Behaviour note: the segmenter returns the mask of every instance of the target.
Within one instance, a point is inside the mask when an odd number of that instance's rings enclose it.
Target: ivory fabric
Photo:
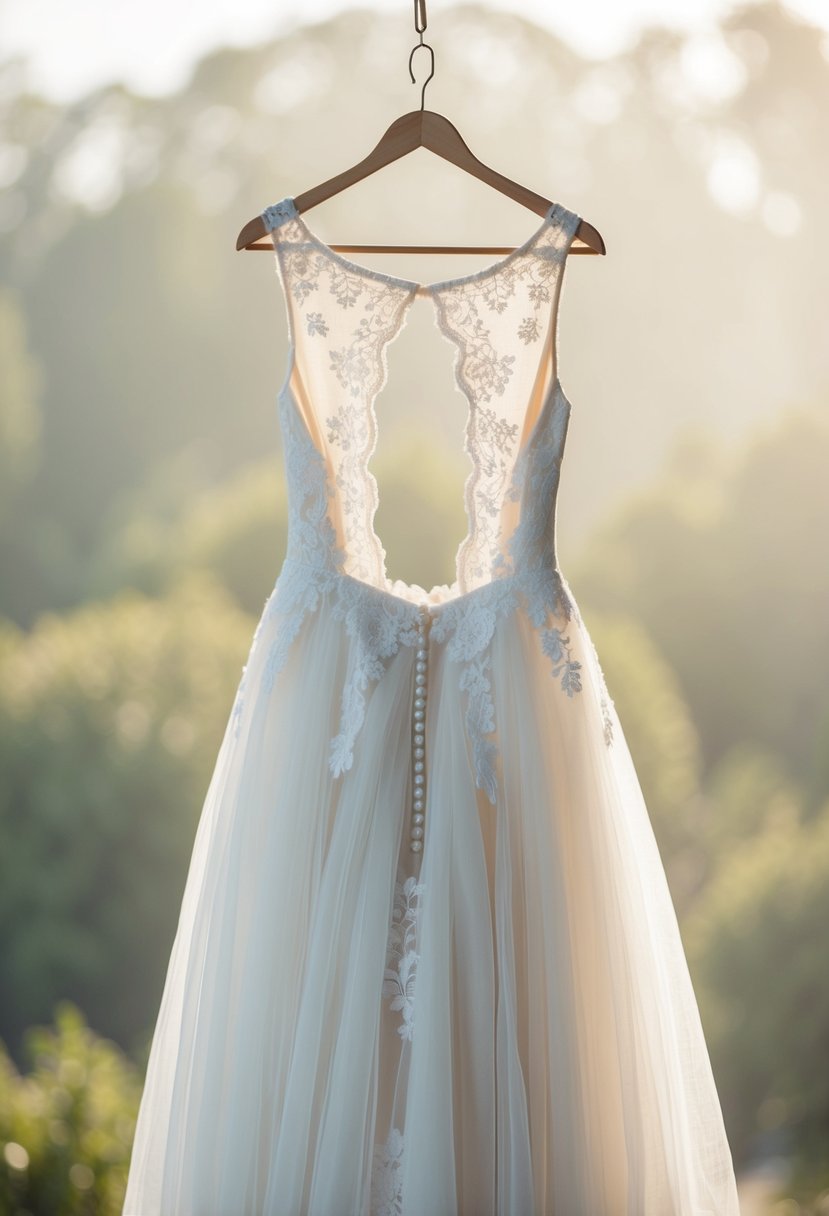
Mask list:
[[[315,237],[289,196],[263,211],[288,311],[289,365],[278,398],[289,498],[288,551],[255,632],[199,821],[152,1044],[131,1159],[123,1216],[739,1216],[736,1186],[721,1110],[669,889],[637,775],[590,636],[555,555],[555,507],[571,406],[557,375],[557,319],[564,264],[581,217],[556,202],[524,245],[478,273],[422,285],[350,262]],[[427,589],[390,578],[373,522],[379,496],[368,463],[376,444],[375,400],[387,377],[387,346],[402,331],[414,298],[428,298],[441,331],[456,350],[455,380],[468,399],[467,535],[458,548],[455,582]]]

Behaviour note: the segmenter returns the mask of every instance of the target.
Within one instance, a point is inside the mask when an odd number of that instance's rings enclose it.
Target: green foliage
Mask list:
[[[69,997],[94,1014],[101,1029],[127,1044],[144,1035],[156,1012],[195,826],[254,626],[205,574],[184,579],[163,602],[126,592],[108,603],[93,604],[65,618],[44,616],[30,634],[0,648],[0,986],[3,993],[0,1032],[13,1049],[25,1026],[48,1017],[56,998]]]
[[[37,458],[41,424],[38,400],[43,381],[42,374],[29,352],[22,303],[16,292],[4,288],[0,293],[0,520],[6,523],[5,517],[14,493],[27,479],[34,467]]]
[[[284,478],[273,457],[244,469],[216,491],[202,495],[187,511],[173,537],[170,568],[202,568],[208,570],[230,591],[247,611],[258,614],[276,579],[285,550],[287,535],[287,504]]]
[[[798,808],[775,795],[775,811],[764,831],[731,850],[683,927],[721,1099],[735,1154],[740,1155],[753,1136],[780,1127],[791,1128],[803,1158],[827,1166],[826,1147],[829,1142],[829,959],[829,805],[809,823],[798,816]]]
[[[158,474],[150,486],[126,500],[112,519],[90,580],[97,595],[109,594],[124,584],[137,586],[149,593],[161,594],[184,569],[208,570],[250,613],[258,613],[278,574],[287,541],[287,499],[283,469],[271,456],[244,467],[220,486],[194,486],[194,470],[178,460]],[[375,526],[387,550],[389,576],[428,585],[454,579],[454,557],[467,523],[463,505],[462,470],[419,436],[403,433],[382,459],[371,462],[381,491]],[[182,485],[193,487],[192,497],[182,509]]]
[[[52,579],[43,569],[52,555],[49,527],[34,524],[25,492],[31,483],[42,457],[40,400],[44,383],[43,373],[30,351],[23,300],[19,293],[9,288],[0,291],[0,572],[0,612],[17,619],[25,619],[34,599],[50,599],[46,586]]]
[[[272,167],[249,154],[269,127],[279,131],[285,183],[307,178],[306,119],[337,86],[343,31],[335,22],[308,35],[322,50],[298,99],[285,96],[281,43],[209,56],[178,95],[144,100],[117,86],[62,109],[30,94],[3,99],[9,137],[26,155],[8,204],[38,241],[11,224],[0,235],[3,278],[18,285],[0,301],[0,613],[33,629],[30,637],[0,621],[0,1032],[12,1039],[70,994],[109,1032],[140,1046],[155,1015],[195,822],[253,623],[236,606],[257,611],[278,567],[285,541],[284,480],[266,452],[280,448],[273,399],[284,368],[285,321],[271,258],[238,258],[231,241],[243,219],[291,187],[273,189]],[[733,469],[699,434],[678,446],[663,484],[631,500],[595,540],[570,580],[584,602],[643,786],[692,955],[736,1151],[756,1129],[793,1119],[801,1137],[803,1192],[826,1174],[825,1123],[827,992],[823,889],[829,887],[822,807],[829,792],[829,564],[822,560],[829,503],[829,439],[824,421],[801,415],[775,424]],[[677,35],[654,32],[628,57],[637,139],[671,163],[651,184],[652,215],[688,218],[695,240],[677,243],[675,219],[655,227],[639,285],[625,262],[608,261],[604,358],[569,356],[583,372],[581,404],[610,402],[611,408],[579,408],[565,531],[576,530],[653,465],[685,416],[736,433],[773,408],[793,366],[806,386],[821,376],[825,253],[817,242],[787,243],[803,257],[781,275],[779,245],[760,215],[735,219],[717,211],[659,99],[682,45]],[[453,578],[452,559],[465,527],[457,466],[441,456],[431,442],[404,441],[373,464],[382,492],[375,526],[388,551],[389,575],[428,585]],[[775,71],[746,72],[746,86],[698,121],[701,128],[778,110],[794,80],[800,96],[823,97],[826,74],[817,31],[763,5],[730,22],[731,45],[768,48]],[[563,81],[594,70],[522,26],[524,91],[547,124],[513,122],[528,154],[555,131]],[[109,203],[73,195],[67,166],[100,122],[120,132]],[[821,124],[802,124],[800,158],[804,231],[820,216]],[[74,1188],[76,1208],[26,1196],[17,1212],[91,1211],[96,1186]],[[414,417],[426,417],[425,369],[413,358],[403,362]],[[580,264],[562,326],[595,319],[596,294],[580,299]],[[756,152],[775,179],[777,128],[754,126]],[[65,618],[41,617],[133,585],[163,598],[126,594]],[[618,123],[610,140],[593,140],[598,180],[613,172]],[[651,286],[670,256],[676,284],[671,313]],[[25,1104],[30,1078],[0,1079]],[[36,1159],[37,1129],[16,1129]],[[640,224],[640,200],[617,223]],[[648,374],[607,376],[616,367]]]
[[[435,584],[454,581],[456,551],[467,529],[463,497],[463,473],[458,464],[432,442],[426,442],[420,432],[399,435],[393,447],[370,465],[377,479],[380,500],[375,519],[375,528],[386,550],[389,577],[419,584],[428,590]]]
[[[747,842],[780,824],[786,825],[801,815],[802,793],[787,773],[782,760],[769,750],[748,743],[735,746],[714,765],[705,782],[703,829],[708,850],[712,858],[721,863],[727,862],[733,852],[741,849]]]
[[[723,473],[716,458],[694,441],[692,454],[681,447],[665,482],[616,515],[586,551],[576,582],[597,607],[631,613],[642,621],[678,677],[700,735],[707,765],[737,744],[748,740],[784,756],[792,772],[815,784],[815,797],[829,793],[829,784],[819,788],[813,771],[829,718],[829,615],[822,609],[829,600],[829,563],[822,560],[829,509],[829,425],[821,418],[802,413],[785,418],[752,443],[731,472]],[[824,763],[821,780],[829,782],[829,772]]]
[[[809,1156],[804,1157],[802,1153],[795,1156],[787,1183],[780,1197],[781,1203],[780,1216],[823,1216],[829,1214],[829,1162],[826,1158],[825,1145],[818,1164]],[[777,1216],[776,1210],[771,1216]]]
[[[276,578],[284,554],[287,534],[287,507],[284,476],[272,456],[247,466],[219,486],[193,485],[193,470],[174,460],[137,494],[125,497],[118,512],[113,515],[89,580],[98,595],[108,595],[124,585],[135,586],[151,594],[161,594],[186,570],[204,570],[214,577],[247,611],[258,614]],[[192,494],[182,507],[182,486],[192,487]]]
[[[55,1027],[37,1026],[26,1033],[26,1055],[32,1064],[31,1072],[21,1076],[0,1046],[0,1216],[120,1216],[141,1086],[140,1074],[113,1043],[93,1034],[79,1010],[69,1002],[59,1002],[55,1012]]]

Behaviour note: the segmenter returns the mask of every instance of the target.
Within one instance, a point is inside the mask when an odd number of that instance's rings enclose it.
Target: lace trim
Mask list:
[[[310,339],[326,341],[329,369],[334,379],[330,396],[338,405],[324,420],[343,524],[346,572],[373,584],[385,582],[386,552],[373,527],[379,503],[378,485],[369,465],[377,441],[377,422],[374,404],[388,377],[387,346],[401,330],[404,316],[415,295],[417,285],[404,285],[340,259],[322,243],[312,239],[290,198],[265,209],[262,215],[269,230],[284,229],[275,245],[286,293],[301,311],[312,295],[330,296],[341,310],[360,312],[353,329],[344,344],[328,342],[330,328],[319,309],[305,311],[305,329]]]
[[[428,292],[438,292],[477,282],[500,274],[514,261],[531,252],[549,228],[558,225],[565,232],[571,225],[573,232],[579,227],[580,217],[560,203],[554,201],[548,209],[540,226],[522,243],[503,258],[477,271],[466,275],[429,283],[422,283],[392,275],[351,261],[331,248],[314,233],[296,207],[294,199],[289,196],[267,207],[261,214],[269,232],[292,220],[302,231],[305,240],[325,256],[353,274],[361,274],[385,282],[391,286]]]
[[[376,1145],[374,1150],[371,1181],[370,1216],[402,1216],[402,1167],[405,1144],[404,1137],[399,1129],[392,1126],[384,1143]]]
[[[463,491],[468,527],[456,553],[456,586],[466,591],[490,577],[500,543],[500,511],[513,469],[520,424],[514,409],[504,412],[490,404],[495,396],[503,396],[511,378],[533,381],[539,369],[523,360],[519,370],[515,353],[500,353],[484,315],[501,316],[509,306],[515,314],[515,334],[525,348],[540,344],[543,331],[537,313],[556,298],[556,285],[581,217],[558,204],[551,205],[539,230],[505,258],[473,274],[424,286],[350,262],[319,240],[301,218],[291,197],[265,209],[262,215],[268,229],[286,228],[275,243],[287,293],[301,306],[312,292],[319,292],[322,274],[328,276],[328,292],[343,310],[362,304],[364,312],[347,345],[327,348],[335,380],[350,396],[326,422],[328,443],[339,452],[332,465],[342,504],[349,574],[389,589],[385,550],[373,527],[380,494],[369,464],[377,442],[376,398],[387,380],[387,345],[398,332],[420,287],[433,297],[438,327],[455,348],[454,380],[470,404],[463,444],[471,467]],[[329,328],[319,311],[306,312],[307,334],[327,338]]]
[[[572,657],[570,641],[561,626],[550,621],[559,618],[569,622],[574,606],[560,571],[552,565],[539,566],[495,580],[443,606],[433,620],[431,634],[433,640],[446,643],[446,657],[463,665],[459,683],[467,698],[465,724],[472,751],[476,783],[494,806],[497,802],[497,748],[490,736],[497,730],[495,710],[488,673],[491,661],[489,649],[499,618],[523,605],[530,620],[539,631],[543,650],[552,660],[552,669],[569,697],[582,689],[580,678],[581,663]]]
[[[484,310],[501,315],[513,297],[520,304],[523,297],[535,312],[554,299],[553,282],[560,272],[580,217],[565,210],[560,231],[550,229],[553,243],[537,245],[532,256],[501,263],[499,276],[455,280],[456,291],[434,295],[438,328],[455,346],[454,379],[468,401],[468,412],[463,445],[471,466],[463,491],[469,529],[457,552],[456,563],[459,585],[469,588],[490,576],[499,551],[501,506],[508,491],[516,462],[514,447],[519,435],[519,421],[485,404],[504,394],[515,372],[516,355],[499,353],[483,316]],[[541,341],[543,329],[536,317],[523,315],[516,332],[526,347]]]
[[[422,897],[425,885],[412,875],[405,875],[401,864],[395,880],[392,918],[388,940],[382,994],[389,1003],[389,1011],[401,1014],[397,1031],[404,1045],[413,1039],[414,994],[419,957],[417,943]],[[392,1125],[385,1140],[375,1145],[372,1165],[370,1211],[371,1216],[398,1216],[402,1211],[402,1166],[406,1141],[400,1129]]]
[[[353,766],[353,747],[365,717],[366,693],[370,684],[381,677],[388,661],[402,645],[413,646],[417,643],[418,606],[391,598],[384,593],[344,573],[344,551],[335,544],[336,536],[328,514],[328,500],[334,491],[327,478],[324,459],[311,441],[287,392],[279,394],[289,506],[287,555],[254,637],[256,641],[267,622],[274,632],[263,667],[263,688],[270,694],[308,614],[316,611],[323,595],[332,597],[334,618],[344,622],[351,644],[342,695],[339,733],[330,742],[329,764],[334,777]],[[242,704],[241,687],[235,708],[237,727]]]
[[[329,763],[335,777],[352,766],[354,746],[365,717],[367,688],[381,677],[389,660],[402,645],[417,646],[419,606],[345,574],[327,514],[326,501],[331,492],[320,454],[299,425],[296,411],[286,394],[281,400],[289,490],[289,552],[254,636],[254,646],[266,621],[277,617],[278,624],[265,661],[263,683],[269,693],[308,614],[317,610],[322,595],[331,595],[334,617],[343,621],[352,642],[342,695],[340,727],[330,746]],[[465,721],[472,752],[476,784],[494,805],[497,800],[497,748],[491,737],[496,728],[487,654],[498,620],[521,604],[540,634],[542,649],[551,661],[552,671],[569,697],[582,690],[580,662],[573,658],[566,626],[576,609],[560,571],[549,559],[523,564],[522,553],[537,550],[541,536],[538,523],[531,520],[513,534],[510,561],[500,560],[506,574],[463,595],[432,607],[431,638],[447,644],[447,658],[462,665],[460,686],[467,699]],[[523,482],[537,504],[542,493],[552,493],[551,471],[558,465],[549,455],[551,444],[539,444],[540,456],[515,479]],[[611,702],[599,665],[605,742],[612,742]],[[233,710],[238,731],[245,680],[244,675]],[[558,422],[557,433],[563,435],[566,422]]]
[[[502,393],[514,372],[515,355],[499,355],[481,313],[502,314],[521,285],[534,312],[551,300],[550,266],[560,270],[580,217],[554,204],[546,219],[560,218],[559,229],[543,227],[521,249],[482,272],[433,286],[438,324],[456,346],[455,379],[470,402],[466,443],[472,466],[465,490],[469,531],[458,552],[458,578],[454,584],[422,595],[446,594],[440,602],[431,602],[433,640],[447,642],[447,657],[461,665],[460,686],[466,697],[466,725],[471,745],[476,782],[494,805],[497,797],[497,754],[489,649],[498,619],[523,603],[567,697],[581,690],[581,663],[574,659],[566,626],[575,608],[555,563],[553,540],[554,508],[570,406],[556,377],[529,440],[516,458],[518,423],[487,404]],[[335,776],[352,767],[354,746],[365,718],[367,689],[380,678],[401,645],[416,646],[419,603],[393,589],[413,595],[420,590],[386,577],[384,548],[372,528],[379,492],[368,465],[377,438],[374,402],[387,377],[386,350],[419,286],[351,263],[320,243],[300,221],[290,198],[262,213],[269,227],[288,226],[276,245],[287,291],[301,307],[326,273],[336,303],[345,310],[363,302],[365,311],[347,346],[329,350],[333,374],[345,394],[326,421],[329,449],[337,454],[333,478],[294,401],[289,375],[279,397],[289,498],[288,553],[262,620],[278,619],[264,667],[264,688],[270,693],[308,614],[316,610],[322,595],[330,595],[335,618],[344,621],[351,644],[342,695],[339,731],[331,741],[329,763]],[[501,552],[499,515],[504,500],[521,501],[520,519]],[[517,314],[517,337],[527,346],[541,339],[537,318],[522,309]],[[304,315],[309,339],[327,338],[329,329],[322,313],[309,308]],[[343,506],[345,545],[337,548],[330,499]],[[609,700],[603,692],[605,739],[610,742]],[[243,704],[244,675],[233,711],[238,723]],[[533,258],[515,256],[533,246]],[[438,287],[459,287],[444,297]],[[471,590],[448,597],[471,582]],[[291,369],[296,356],[291,334]],[[538,240],[549,231],[550,243]]]
[[[360,545],[367,542],[373,550],[374,560],[370,566],[358,563],[354,571],[357,577],[370,578],[373,571],[385,581],[386,575],[386,552],[373,526],[379,503],[379,483],[368,465],[376,448],[378,429],[375,402],[388,378],[387,346],[399,332],[402,318],[415,297],[388,298],[381,292],[365,306],[376,311],[373,319],[362,318],[354,331],[350,346],[340,351],[331,351],[331,365],[340,383],[361,402],[342,403],[337,413],[326,418],[329,443],[340,446],[344,456],[336,479],[347,520],[353,520],[352,532],[356,553],[360,552]]]
[[[413,606],[391,601],[381,592],[352,580],[339,578],[336,585],[333,612],[335,618],[343,620],[352,643],[349,649],[347,669],[341,702],[341,728],[330,747],[330,765],[333,775],[337,776],[352,766],[354,744],[365,719],[366,691],[370,683],[378,681],[385,671],[386,661],[398,652],[400,645],[413,646],[418,644],[417,611]]]
[[[411,1041],[413,1028],[414,1002],[414,991],[419,955],[416,948],[421,902],[424,884],[411,875],[403,878],[398,875],[395,885],[393,910],[382,993],[390,1001],[389,1010],[402,1013],[398,1031],[401,1039]]]
[[[614,739],[614,726],[615,704],[609,693],[604,674],[593,638],[585,626],[577,607],[574,602],[574,611],[582,632],[589,640],[594,669],[599,688],[599,695],[603,727],[603,737],[607,746],[611,746]]]

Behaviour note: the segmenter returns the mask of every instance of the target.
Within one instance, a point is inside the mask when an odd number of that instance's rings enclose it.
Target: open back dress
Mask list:
[[[288,196],[263,211],[287,308],[290,358],[278,401],[290,509],[286,556],[257,626],[201,813],[152,1044],[131,1159],[123,1216],[738,1216],[736,1184],[717,1092],[667,881],[637,775],[594,648],[555,553],[555,508],[571,406],[557,374],[558,309],[564,265],[581,218],[556,202],[523,245],[479,272],[425,285],[353,263],[320,241]],[[455,354],[455,381],[468,400],[466,509],[468,530],[457,551],[454,582],[429,588],[390,579],[374,523],[379,488],[368,466],[378,437],[375,401],[387,378],[387,346],[403,329],[414,300],[426,300]]]

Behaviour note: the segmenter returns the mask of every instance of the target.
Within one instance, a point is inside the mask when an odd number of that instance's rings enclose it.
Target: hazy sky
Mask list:
[[[314,22],[356,6],[339,0],[217,0],[57,0],[2,0],[0,7],[0,61],[20,54],[26,59],[28,86],[58,100],[68,100],[111,80],[123,80],[136,92],[156,94],[174,90],[185,82],[193,62],[205,52],[223,45],[247,45],[269,38],[303,23]],[[730,0],[588,0],[565,4],[549,0],[503,0],[489,7],[516,12],[560,35],[588,56],[602,57],[621,49],[631,41],[643,24],[663,24],[698,30],[737,6]],[[829,31],[829,0],[785,0],[785,7]],[[414,46],[413,5],[409,0],[378,0],[363,6],[398,16],[411,29]],[[438,27],[442,12],[451,7],[448,1],[426,3],[429,28]]]

